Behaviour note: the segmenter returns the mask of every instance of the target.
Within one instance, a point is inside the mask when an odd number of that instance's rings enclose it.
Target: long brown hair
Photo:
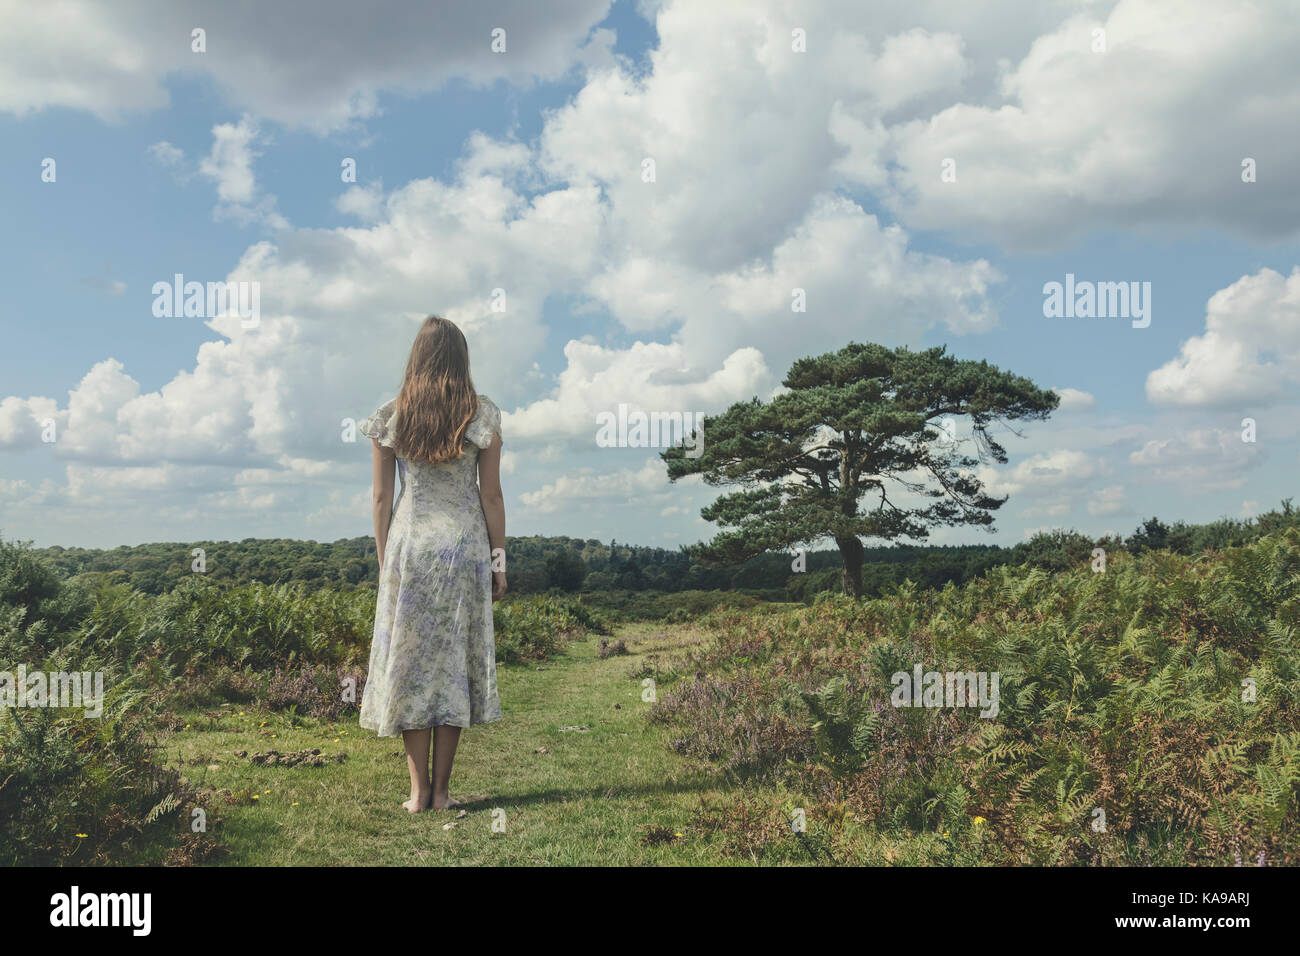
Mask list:
[[[478,397],[470,376],[468,348],[464,335],[456,325],[443,317],[431,315],[424,322],[413,343],[397,400],[394,427],[395,453],[408,460],[438,463],[458,458],[462,454],[467,426],[478,410]]]

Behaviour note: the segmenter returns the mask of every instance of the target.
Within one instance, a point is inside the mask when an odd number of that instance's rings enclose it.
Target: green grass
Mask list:
[[[184,775],[194,785],[232,791],[234,803],[217,807],[221,822],[211,831],[227,850],[218,863],[239,866],[464,864],[475,865],[691,865],[746,862],[724,854],[718,839],[690,826],[703,794],[725,802],[732,791],[719,779],[692,768],[666,745],[666,729],[646,723],[640,681],[629,674],[644,654],[669,652],[705,636],[689,630],[657,631],[646,625],[629,625],[615,635],[628,643],[630,655],[598,659],[598,638],[572,643],[549,664],[500,667],[499,688],[504,720],[463,732],[452,780],[451,794],[466,803],[467,814],[451,831],[442,828],[455,818],[451,812],[408,813],[399,806],[409,792],[400,738],[379,738],[348,720],[332,724],[230,706],[184,715],[190,726],[167,739],[159,758],[185,760]],[[234,756],[235,751],[299,750],[319,747],[325,756],[346,752],[346,762],[318,767],[263,767]],[[660,844],[644,842],[648,827],[665,827],[683,836]],[[493,810],[504,811],[505,832],[492,832]],[[560,726],[587,725],[590,732],[559,732]]]

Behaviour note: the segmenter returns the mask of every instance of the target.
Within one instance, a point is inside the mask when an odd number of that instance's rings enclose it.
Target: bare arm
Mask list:
[[[478,457],[479,494],[486,522],[490,549],[495,554],[504,554],[505,542],[505,521],[504,500],[500,482],[500,460],[502,443],[500,435],[494,435],[488,447],[480,450]],[[493,571],[492,597],[494,601],[500,599],[506,591],[506,576],[504,571]]]
[[[372,505],[375,539],[380,570],[382,571],[388,530],[391,519],[395,478],[395,455],[392,449],[382,445],[378,441],[372,440]]]

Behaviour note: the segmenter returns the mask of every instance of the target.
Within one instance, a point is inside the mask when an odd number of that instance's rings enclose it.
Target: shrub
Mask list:
[[[555,655],[568,640],[582,639],[588,633],[611,633],[607,616],[578,600],[546,596],[532,596],[527,598],[498,603],[494,611],[494,621],[497,661],[504,663],[517,663],[546,660]]]
[[[928,862],[1184,864],[1230,864],[1238,858],[1300,863],[1300,549],[1300,530],[1290,529],[1243,547],[1193,558],[1164,551],[1113,555],[1104,573],[1093,573],[1085,563],[1055,574],[1034,566],[996,568],[966,586],[926,592],[906,584],[885,597],[861,603],[830,595],[799,611],[714,613],[719,636],[670,664],[650,718],[670,726],[674,749],[718,766],[737,779],[782,781],[831,807],[841,803],[883,832],[929,835]],[[891,675],[919,663],[927,670],[999,672],[1000,713],[985,720],[973,708],[890,707]],[[1095,809],[1106,814],[1106,830],[1092,829]]]

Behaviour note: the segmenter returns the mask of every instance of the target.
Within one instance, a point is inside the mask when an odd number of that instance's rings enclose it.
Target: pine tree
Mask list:
[[[862,595],[863,538],[925,538],[930,527],[942,525],[991,525],[993,512],[1007,500],[989,495],[972,470],[981,461],[1007,462],[1007,453],[990,432],[994,426],[1013,420],[1045,419],[1059,404],[1059,396],[987,363],[955,359],[942,346],[918,352],[852,343],[840,351],[795,361],[783,383],[790,390],[765,403],[755,397],[703,422],[703,451],[692,459],[681,446],[663,451],[670,481],[698,473],[710,485],[739,485],[741,490],[723,495],[700,513],[724,529],[711,542],[694,547],[693,556],[710,563],[738,563],[765,551],[808,545],[826,536],[835,540],[843,559],[843,591],[855,597]],[[939,427],[944,418],[968,420],[977,457],[972,457]],[[927,505],[899,499],[899,491],[932,499]]]

